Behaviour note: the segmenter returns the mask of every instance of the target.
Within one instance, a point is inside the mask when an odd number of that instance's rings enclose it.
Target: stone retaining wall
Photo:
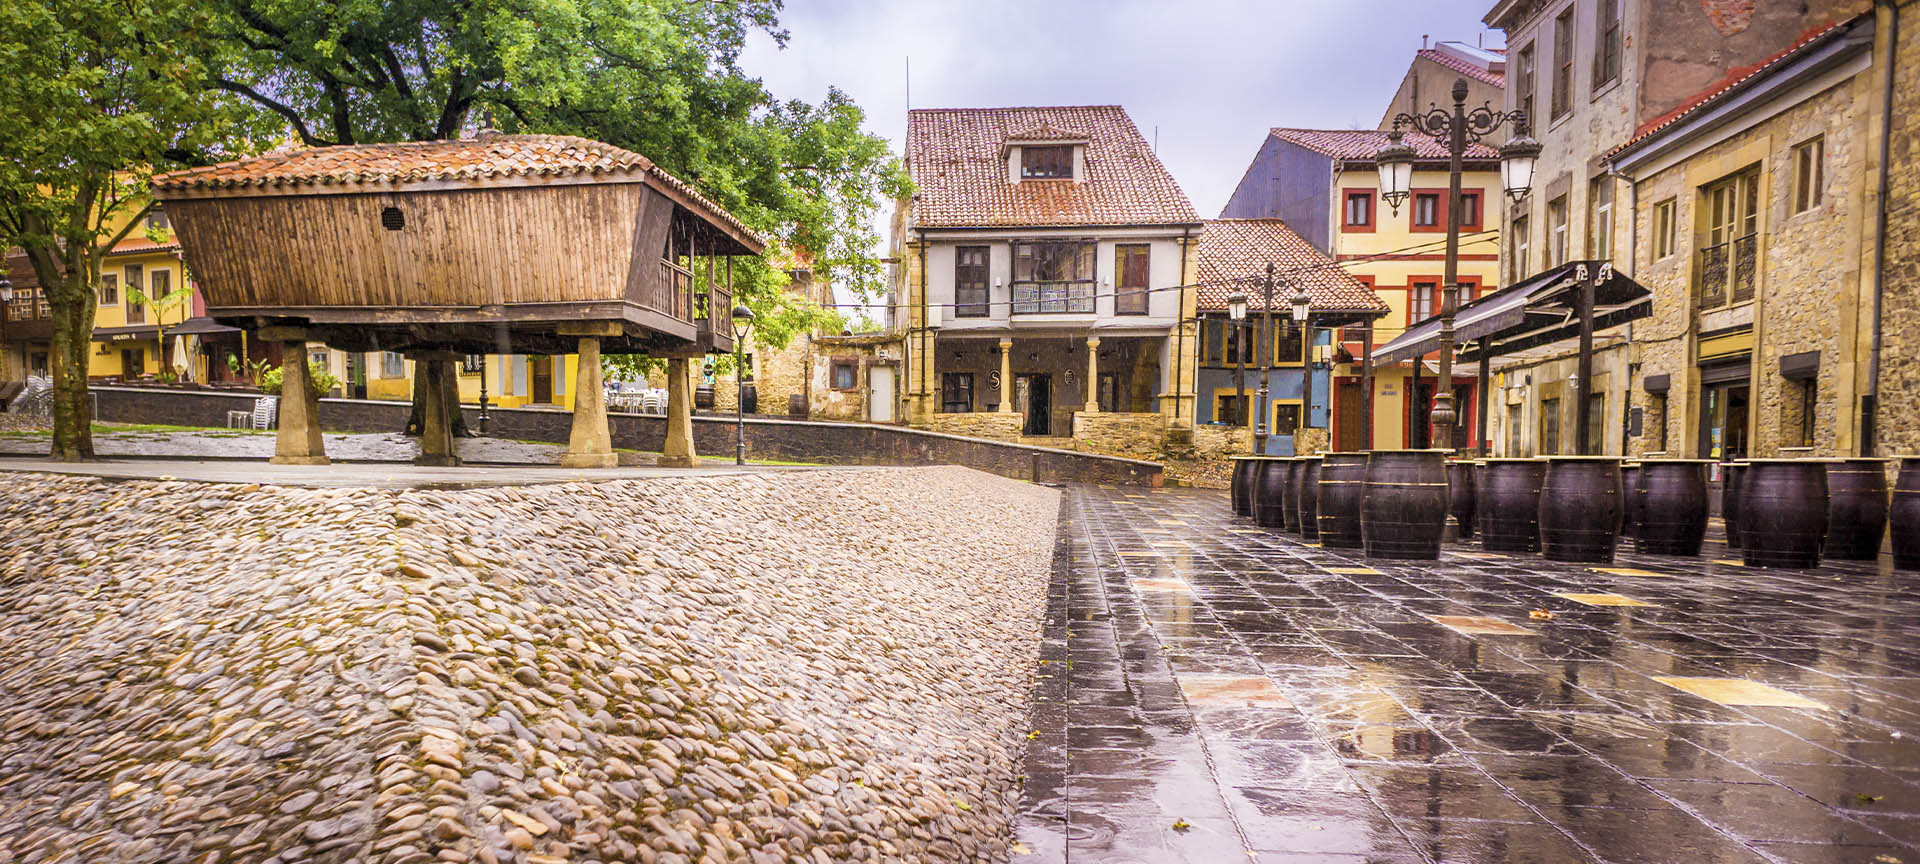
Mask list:
[[[1130,458],[1149,458],[1160,452],[1165,445],[1166,417],[1159,413],[1134,413],[1106,412],[1088,413],[1083,411],[1074,413],[1073,428],[1076,448],[1118,455]]]
[[[1010,412],[962,412],[958,413],[940,413],[932,416],[930,427],[933,432],[1005,442],[1016,442],[1023,436],[1024,415]]]
[[[1161,464],[893,426],[749,417],[744,423],[748,452],[754,458],[850,465],[961,465],[1008,477],[1039,482],[1083,482],[1159,486],[1163,481]],[[228,411],[250,410],[257,394],[160,388],[96,387],[99,421],[224,427]],[[391,432],[403,427],[410,406],[404,402],[322,399],[320,417],[324,430],[332,432]],[[491,409],[488,434],[498,437],[565,444],[569,435],[572,413],[551,408]],[[655,452],[665,445],[665,417],[615,413],[609,415],[613,446]],[[735,428],[732,417],[695,416],[693,425],[696,451],[710,457],[731,455],[735,447]],[[478,429],[478,409],[465,407],[468,426]]]

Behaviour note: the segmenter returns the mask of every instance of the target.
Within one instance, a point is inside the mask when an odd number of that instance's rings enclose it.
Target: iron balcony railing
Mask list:
[[[1700,309],[1710,309],[1751,300],[1754,295],[1757,272],[1757,234],[1751,234],[1702,248],[1698,253],[1697,276],[1697,293]]]
[[[1096,286],[1094,280],[1071,280],[1063,281],[1014,282],[1011,286],[1011,314],[1091,314],[1095,312],[1095,298]]]

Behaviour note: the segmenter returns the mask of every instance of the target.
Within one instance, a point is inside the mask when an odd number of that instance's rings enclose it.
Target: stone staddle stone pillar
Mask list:
[[[448,394],[458,392],[452,385],[454,356],[446,352],[432,352],[415,355],[416,374],[422,376],[424,386],[421,390],[424,401],[422,413],[421,451],[414,461],[417,465],[447,467],[460,464],[454,448],[453,425],[455,412],[460,411],[456,395],[450,400]]]
[[[659,465],[665,467],[694,467],[699,461],[694,449],[691,416],[691,391],[687,358],[668,358],[668,392],[667,430]]]
[[[607,414],[600,356],[600,339],[596,337],[583,337],[578,340],[576,352],[578,363],[576,375],[572,421],[568,452],[561,459],[562,468],[617,468],[617,456],[611,448],[609,420]]]
[[[275,454],[269,461],[274,464],[325,465],[330,463],[325,453],[318,415],[318,395],[313,386],[307,365],[307,342],[301,340],[282,342],[283,357],[288,358],[283,364]]]
[[[1086,341],[1087,351],[1087,371],[1085,384],[1086,390],[1083,412],[1090,414],[1099,413],[1098,399],[1098,350],[1102,340],[1097,336],[1089,336]]]

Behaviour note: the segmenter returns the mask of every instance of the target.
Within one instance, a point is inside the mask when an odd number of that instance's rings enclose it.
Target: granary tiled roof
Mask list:
[[[386,186],[436,181],[477,181],[539,177],[546,178],[585,174],[599,176],[641,171],[698,202],[726,224],[758,240],[757,235],[719,206],[642,155],[613,145],[576,136],[483,134],[475,137],[418,142],[347,145],[292,149],[153,177],[152,186],[157,193],[270,187],[295,194],[317,187]]]
[[[1422,49],[1417,52],[1417,56],[1474,79],[1498,87],[1504,87],[1504,65],[1501,71],[1495,71],[1445,50],[1435,49]]]
[[[1319,130],[1284,128],[1272,128],[1270,136],[1336,159],[1352,161],[1372,161],[1379,150],[1388,144],[1388,132],[1381,130]],[[1404,129],[1402,142],[1412,147],[1420,160],[1444,160],[1448,158],[1447,146],[1431,137]],[[1468,144],[1464,157],[1469,160],[1498,160],[1498,151],[1484,143]]]
[[[918,191],[913,209],[914,227],[952,227],[1195,224],[1201,221],[1189,200],[1120,106],[1084,106],[964,109],[919,109],[910,111],[907,150],[910,173]],[[1088,140],[1084,180],[1027,180],[1017,184],[1009,182],[1004,143],[1019,140]]]
[[[1273,263],[1284,287],[1276,289],[1276,307],[1289,307],[1294,286],[1307,285],[1314,311],[1388,311],[1388,305],[1373,291],[1278,219],[1218,219],[1205,222],[1198,249],[1198,307],[1203,310],[1226,310],[1228,293],[1236,289],[1248,292],[1250,309],[1264,308],[1264,293],[1255,290],[1257,278],[1263,278],[1267,263]]]

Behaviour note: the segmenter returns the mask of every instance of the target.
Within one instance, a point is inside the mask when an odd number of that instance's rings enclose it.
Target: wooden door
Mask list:
[[[1365,396],[1361,379],[1355,378],[1338,378],[1335,406],[1336,415],[1334,423],[1337,430],[1336,450],[1344,452],[1355,452],[1369,449],[1363,422]]]
[[[552,358],[548,356],[534,356],[530,358],[530,376],[531,402],[538,404],[549,404],[553,402]]]

